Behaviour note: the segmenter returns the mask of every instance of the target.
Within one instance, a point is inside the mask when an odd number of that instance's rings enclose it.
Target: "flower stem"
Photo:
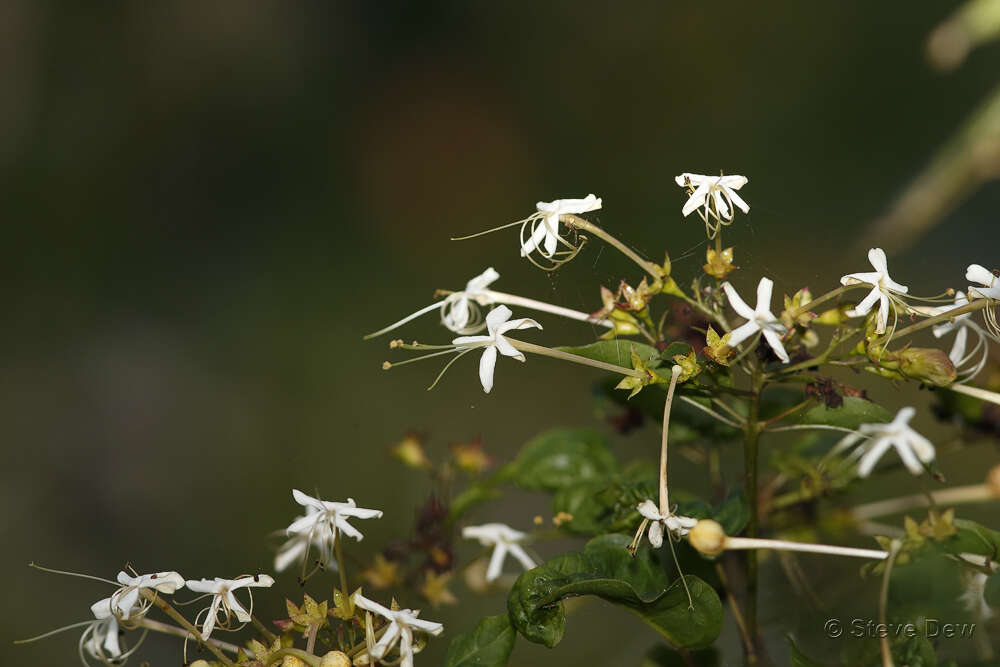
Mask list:
[[[496,303],[514,306],[518,306],[552,314],[574,320],[593,323],[608,328],[613,328],[614,324],[610,320],[601,318],[592,318],[590,314],[583,312],[528,298],[515,295],[487,290],[486,295]]]
[[[341,541],[341,531],[337,530],[334,537],[334,544],[335,554],[337,561],[342,594],[347,601],[350,597],[350,592],[347,583],[345,563]]]
[[[758,449],[761,427],[759,420],[760,397],[763,387],[763,377],[759,367],[755,365],[752,381],[752,394],[745,426],[745,439],[744,458],[745,476],[744,485],[749,507],[749,518],[746,529],[746,533],[749,539],[756,538],[758,525]],[[758,565],[756,551],[751,551],[747,554],[746,565],[746,620],[751,637],[759,636],[756,616],[758,577]],[[747,664],[751,664],[752,654],[746,654]]]
[[[989,305],[989,299],[977,299],[963,306],[952,309],[938,315],[930,317],[914,324],[897,331],[891,336],[893,339],[908,335],[939,323],[951,321],[956,317],[963,314],[977,311],[982,309]],[[891,337],[888,335],[875,342],[878,343],[885,343]]]
[[[183,628],[189,632],[200,644],[205,645],[207,649],[227,667],[235,667],[235,664],[215,644],[201,640],[201,635],[195,626],[190,622],[172,606],[161,597],[144,589],[140,589],[142,595],[160,609]]]
[[[877,517],[895,514],[911,509],[932,505],[950,505],[974,502],[980,502],[1000,499],[1000,493],[986,484],[975,484],[934,491],[927,494],[917,494],[870,503],[854,507],[850,513],[852,518],[857,521],[866,521]]]
[[[890,551],[887,555],[888,559],[887,565],[884,573],[879,602],[879,620],[882,627],[886,627],[888,596],[890,579],[893,566],[901,546],[900,540],[894,538],[890,545]],[[883,667],[894,667],[894,663],[892,657],[887,633],[880,637],[880,647]]]
[[[252,623],[257,630],[266,638],[269,643],[273,643],[278,636],[269,630],[257,617],[252,615],[251,618]]]
[[[671,408],[678,377],[684,370],[678,365],[674,365],[671,370],[671,377],[667,392],[664,409],[662,430],[659,475],[659,513],[665,516],[670,513],[668,491],[667,469],[668,451],[668,434]]]
[[[655,281],[663,278],[663,269],[657,265],[642,258],[616,238],[599,227],[588,221],[571,214],[563,214],[560,218],[562,222],[571,228],[590,232],[622,253],[650,275]]]
[[[724,550],[750,550],[751,554],[760,549],[766,549],[790,551],[816,553],[883,560],[888,557],[888,552],[878,550],[843,547],[828,545],[769,539],[737,537],[726,537],[724,544]]]
[[[144,617],[139,621],[138,626],[154,631],[196,641],[201,641],[199,636],[185,629],[165,623]],[[219,640],[210,638],[202,643],[210,644],[235,654],[241,650],[240,646]],[[252,652],[247,649],[242,649],[252,657]]]
[[[515,348],[522,351],[589,366],[633,377],[646,378],[645,374],[636,370],[596,360],[555,349],[509,338],[505,336],[506,340]]]
[[[953,384],[944,388],[952,391],[970,396],[985,401],[1000,405],[1000,393],[995,392],[975,387],[970,387],[966,385],[958,384]]]

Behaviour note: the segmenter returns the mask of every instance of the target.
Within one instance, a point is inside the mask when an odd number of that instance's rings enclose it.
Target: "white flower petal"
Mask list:
[[[482,386],[485,393],[490,393],[494,383],[494,374],[497,358],[497,348],[494,346],[487,346],[484,350],[480,360],[479,373]]]

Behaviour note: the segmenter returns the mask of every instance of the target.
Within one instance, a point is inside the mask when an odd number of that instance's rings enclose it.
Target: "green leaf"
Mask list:
[[[601,536],[590,541],[582,554],[572,553],[555,558],[521,575],[508,596],[508,611],[514,627],[529,640],[551,647],[560,642],[565,626],[565,615],[560,601],[568,596],[595,595],[635,613],[676,647],[699,648],[711,644],[720,632],[722,616],[721,602],[713,589],[702,580],[692,576],[685,577],[694,602],[690,608],[683,583],[678,579],[671,584],[655,552],[643,547],[634,559],[626,550],[630,539],[618,534]]]
[[[450,644],[444,662],[445,667],[490,667],[506,665],[517,636],[507,614],[483,618],[473,630],[457,635]]]
[[[639,357],[651,368],[660,365],[660,354],[655,347],[643,343],[619,339],[601,341],[578,347],[563,346],[555,348],[561,351],[626,368],[632,368],[631,349],[634,348]]]
[[[980,555],[995,559],[1000,552],[1000,533],[975,522],[963,519],[954,519],[953,524],[957,530],[956,534],[940,541],[928,541],[929,547],[933,550],[940,550],[950,554],[971,553]]]
[[[660,358],[672,365],[673,363],[673,357],[677,355],[688,356],[692,351],[691,345],[681,342],[671,342],[660,354]]]
[[[618,467],[605,438],[597,432],[583,429],[556,429],[540,434],[526,444],[504,475],[523,488],[553,491],[597,479],[604,479]]]
[[[648,652],[641,663],[641,667],[689,667],[694,664],[700,667],[719,667],[723,664],[721,656],[715,648],[711,648],[689,652],[684,656],[666,645],[658,645]]]
[[[749,522],[750,514],[749,506],[745,495],[742,489],[734,489],[711,511],[712,518],[720,524],[727,535],[739,535]]]
[[[1000,572],[992,574],[988,577],[984,586],[984,599],[989,606],[995,608],[1000,609]]]
[[[801,651],[796,644],[793,636],[789,634],[785,636],[789,647],[789,660],[793,667],[825,667],[824,664],[813,659]]]
[[[884,408],[870,401],[857,397],[845,397],[843,405],[837,408],[829,408],[822,404],[817,405],[806,412],[802,417],[801,424],[820,424],[836,426],[851,429],[855,429],[862,424],[875,423],[885,423],[891,421],[892,415]]]

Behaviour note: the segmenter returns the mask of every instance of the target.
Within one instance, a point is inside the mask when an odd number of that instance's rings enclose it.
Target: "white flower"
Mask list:
[[[648,499],[636,506],[639,512],[650,524],[648,536],[651,545],[655,548],[659,548],[663,545],[664,528],[672,534],[678,537],[686,536],[692,527],[697,524],[698,520],[693,518],[674,514],[670,512],[666,514],[661,514],[657,505],[652,500]]]
[[[490,266],[486,271],[468,281],[465,290],[448,296],[441,308],[441,320],[445,327],[456,333],[468,333],[482,328],[481,320],[477,320],[479,311],[471,304],[470,300],[481,306],[489,305],[492,301],[487,288],[501,276]]]
[[[288,540],[280,547],[275,557],[275,570],[280,573],[289,567],[293,563],[305,559],[311,547],[317,548],[320,552],[320,557],[326,568],[336,570],[337,564],[332,549],[334,537],[332,530],[328,522],[318,520],[310,531],[292,534]],[[306,516],[298,517],[294,521],[302,520],[321,511],[309,504],[306,508]]]
[[[988,298],[1000,300],[1000,279],[995,275],[984,267],[977,264],[973,264],[967,267],[966,279],[971,282],[978,283],[978,285],[967,287],[972,297],[977,297]]]
[[[541,325],[532,319],[526,318],[510,320],[512,312],[505,306],[499,306],[490,312],[486,318],[488,335],[458,337],[451,341],[454,345],[471,349],[477,347],[485,347],[480,362],[479,374],[484,391],[489,394],[493,386],[493,377],[498,353],[525,362],[525,356],[502,335],[508,331],[524,329],[532,327],[542,329]]]
[[[537,213],[529,218],[528,222],[534,223],[529,236],[525,238],[526,225],[522,226],[520,255],[524,257],[537,249],[542,256],[549,258],[554,257],[560,239],[558,226],[560,214],[580,214],[599,209],[603,206],[601,199],[590,193],[585,199],[562,199],[549,202],[536,202]]]
[[[749,321],[733,330],[728,344],[733,348],[758,331],[762,333],[768,344],[782,362],[789,363],[789,357],[782,343],[781,338],[786,332],[785,326],[781,325],[770,309],[773,282],[764,276],[759,282],[757,289],[757,299],[756,308],[752,309],[743,301],[732,286],[727,282],[723,284],[723,288],[731,305],[738,315]]]
[[[488,286],[501,276],[490,266],[482,273],[468,281],[465,290],[451,293],[442,301],[436,302],[422,308],[398,321],[364,337],[370,339],[391,331],[435,309],[439,309],[442,324],[451,331],[463,334],[472,333],[483,328],[478,307],[492,304],[494,300]]]
[[[186,582],[187,588],[195,592],[214,595],[202,625],[201,632],[202,640],[207,640],[217,623],[222,627],[228,627],[230,615],[234,614],[242,624],[251,621],[251,614],[235,596],[233,591],[240,588],[261,587],[270,587],[274,582],[273,578],[265,574],[261,574],[254,576],[245,576],[234,580],[218,578],[213,580],[205,579],[195,581],[191,580]],[[222,620],[218,619],[221,612]]]
[[[876,271],[848,274],[841,278],[841,285],[862,284],[869,284],[874,287],[865,298],[857,304],[854,310],[847,313],[850,317],[867,315],[877,301],[879,308],[876,333],[881,334],[885,333],[890,309],[889,303],[890,299],[897,300],[896,294],[904,294],[908,293],[908,287],[900,284],[891,279],[888,273],[886,256],[882,248],[871,248],[868,253],[869,260]]]
[[[86,627],[79,641],[79,647],[81,651],[81,660],[83,649],[94,658],[106,664],[121,664],[124,653],[120,642],[118,621],[112,615],[94,621]]]
[[[686,217],[691,213],[700,208],[704,208],[704,217],[708,219],[710,203],[714,201],[715,210],[721,220],[732,220],[733,214],[733,206],[738,207],[745,214],[749,212],[749,205],[735,192],[749,181],[746,177],[738,175],[728,175],[712,176],[687,173],[675,177],[675,182],[682,187],[690,187],[695,188],[682,208],[682,214]]]
[[[184,587],[185,581],[179,573],[173,571],[161,572],[133,577],[121,570],[117,576],[117,580],[122,586],[109,597],[94,603],[91,608],[96,618],[101,619],[112,617],[125,621],[129,620],[135,610],[137,615],[143,614],[148,608],[148,601],[141,597],[141,593],[144,588],[167,594],[172,594],[179,588]]]
[[[970,572],[963,575],[964,590],[959,599],[967,610],[981,623],[991,619],[995,612],[985,600],[985,586],[989,576],[984,572]]]
[[[952,321],[935,325],[932,329],[934,336],[939,338],[952,332],[957,332],[950,352],[949,358],[959,372],[963,381],[967,381],[979,373],[988,361],[989,351],[985,333],[971,317],[971,313],[965,313],[955,317]],[[969,304],[966,294],[958,293],[955,298],[954,305],[935,308],[929,310],[930,315],[940,315]],[[977,341],[971,352],[967,352],[969,330],[977,337]],[[978,362],[972,361],[976,355],[981,355]]]
[[[869,440],[856,449],[850,458],[859,458],[858,473],[860,477],[867,477],[883,454],[892,446],[896,449],[905,466],[914,474],[920,474],[924,469],[920,462],[927,464],[935,458],[935,448],[930,441],[909,427],[908,423],[917,412],[913,407],[904,407],[897,414],[893,421],[887,424],[864,424],[859,427],[857,432],[850,434],[840,441],[831,451],[832,455],[849,448],[867,436]]]
[[[533,569],[536,565],[532,558],[526,553],[521,544],[527,537],[525,533],[515,530],[504,524],[498,523],[492,523],[476,526],[463,527],[462,536],[467,539],[478,539],[481,545],[494,547],[486,574],[486,581],[494,581],[500,576],[505,558],[508,553],[514,556],[526,570]]]
[[[381,616],[390,622],[385,632],[375,645],[370,650],[370,657],[376,660],[382,660],[388,652],[399,641],[400,667],[413,667],[413,631],[418,630],[434,635],[439,635],[443,630],[443,624],[418,618],[419,610],[402,609],[394,610],[385,607],[362,596],[359,591],[351,597],[356,606]]]
[[[363,534],[346,520],[351,517],[362,519],[381,518],[383,514],[380,510],[358,508],[353,498],[348,498],[347,503],[318,500],[296,489],[292,489],[293,498],[308,509],[306,515],[298,518],[290,524],[286,530],[286,534],[306,534],[311,538],[325,538],[327,551],[323,552],[328,556],[332,551],[338,531],[359,541],[363,540]]]

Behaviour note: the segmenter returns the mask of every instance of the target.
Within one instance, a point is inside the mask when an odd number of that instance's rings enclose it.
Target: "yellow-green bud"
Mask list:
[[[190,663],[189,667],[210,667],[210,664],[206,660],[202,659],[198,659],[191,663]]]
[[[901,350],[898,354],[900,372],[909,377],[937,386],[948,386],[957,379],[957,372],[954,365],[946,353],[942,350],[934,348],[919,348],[912,347]]]
[[[344,653],[340,651],[330,651],[321,658],[320,667],[351,667],[351,659]]]
[[[720,553],[724,550],[725,546],[726,535],[721,525],[716,521],[709,519],[705,519],[698,522],[689,532],[688,539],[691,546],[701,553],[708,555],[716,555]]]
[[[835,326],[843,323],[849,320],[846,314],[847,310],[851,310],[852,306],[846,304],[836,308],[830,309],[823,312],[818,316],[812,320],[812,323]]]
[[[282,658],[281,667],[306,667],[306,663],[301,659],[296,656],[287,655]]]

